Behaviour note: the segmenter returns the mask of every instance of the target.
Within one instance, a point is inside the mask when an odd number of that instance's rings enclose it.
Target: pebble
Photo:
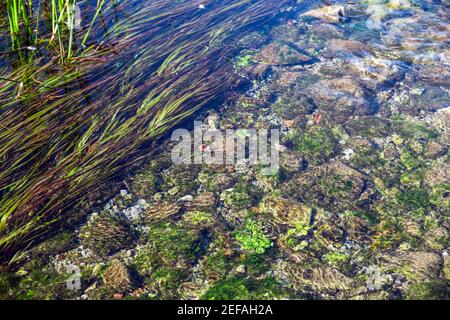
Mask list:
[[[240,273],[244,273],[246,272],[245,265],[240,265],[236,268],[236,272]]]
[[[343,159],[348,160],[349,160],[353,157],[355,153],[354,150],[348,148],[343,151],[344,156],[343,154]]]
[[[180,190],[181,189],[177,186],[174,187],[167,192],[170,196],[173,196],[177,194]]]
[[[179,198],[178,201],[183,202],[189,202],[193,201],[193,196],[191,195],[186,195],[186,196]]]

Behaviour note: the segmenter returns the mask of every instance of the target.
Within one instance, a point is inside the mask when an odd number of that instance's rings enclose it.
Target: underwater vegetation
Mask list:
[[[0,136],[0,213],[0,245],[3,262],[13,257],[19,246],[23,246],[46,232],[51,224],[63,218],[64,209],[75,206],[83,195],[139,156],[140,148],[148,147],[170,128],[217,97],[237,79],[228,71],[231,66],[229,59],[233,49],[230,45],[244,30],[275,16],[289,1],[203,1],[208,10],[201,10],[195,1],[151,1],[144,6],[132,7],[127,17],[112,24],[103,38],[98,38],[97,45],[78,54],[69,43],[75,43],[69,34],[69,42],[65,41],[64,30],[57,25],[64,19],[72,19],[65,8],[73,2],[51,4],[53,31],[58,35],[59,46],[49,54],[36,55],[31,62],[10,71],[6,68],[2,68],[0,82],[0,121],[2,125]],[[25,20],[25,13],[31,14],[31,8],[20,1],[12,1],[9,18],[14,46],[19,46],[16,26],[30,24],[31,19]],[[86,36],[99,26],[91,28],[103,5],[99,2],[79,45],[86,44]],[[47,38],[40,33],[35,37],[42,41]]]
[[[101,0],[97,2],[96,9],[85,31],[78,32],[80,21],[76,20],[81,18],[81,12],[76,0],[50,0],[52,1],[32,0],[28,1],[22,0],[6,0],[7,17],[11,40],[11,52],[16,52],[18,56],[20,63],[32,62],[38,47],[46,45],[51,50],[58,54],[62,62],[70,58],[74,55],[82,54],[86,49],[86,41],[88,40],[91,30],[103,7],[105,0]],[[79,37],[79,50],[75,47],[77,39]]]
[[[0,102],[0,238],[1,244],[0,299],[352,299],[357,300],[450,299],[450,121],[448,4],[442,1],[400,0],[328,1],[140,1],[77,1],[85,18],[74,34],[71,58],[67,57],[68,24],[61,25],[62,52],[57,37],[49,44],[52,31],[51,14],[44,15],[37,50],[14,50],[6,13],[3,19],[2,40]],[[175,143],[166,133],[173,127],[193,131],[192,121],[202,121],[202,129],[280,129],[279,169],[273,176],[264,175],[263,165],[242,161],[226,165],[209,164],[177,165],[170,159]],[[78,268],[78,287],[70,286],[74,269]],[[21,45],[32,45],[22,27]],[[208,150],[216,142],[204,141],[199,150]]]

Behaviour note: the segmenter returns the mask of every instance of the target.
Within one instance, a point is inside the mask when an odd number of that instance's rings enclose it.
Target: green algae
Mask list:
[[[203,266],[203,271],[207,276],[211,276],[216,277],[217,275],[221,277],[225,276],[227,272],[231,269],[232,265],[232,261],[225,253],[223,249],[219,249],[205,256],[202,266]]]
[[[224,280],[216,284],[205,293],[201,298],[205,300],[243,300],[266,299],[272,299],[276,298],[287,297],[287,290],[283,288],[278,281],[270,277],[262,280],[254,281],[240,277],[236,277]]]
[[[234,68],[239,71],[240,70],[246,68],[251,65],[251,64],[253,61],[253,56],[251,55],[243,55],[245,56],[240,56],[236,57],[234,64]]]
[[[132,196],[115,201],[119,210],[128,210],[140,198],[149,200],[153,218],[142,224],[140,220],[132,222],[140,231],[131,251],[125,247],[102,258],[108,261],[118,258],[139,275],[138,291],[144,291],[138,299],[280,299],[291,298],[330,299],[445,299],[448,286],[444,281],[448,275],[448,262],[442,267],[440,262],[432,265],[433,272],[420,273],[426,269],[408,262],[400,265],[395,264],[406,254],[415,252],[440,254],[449,248],[448,233],[449,184],[443,183],[448,159],[445,139],[428,124],[408,116],[390,115],[388,98],[399,88],[383,88],[384,92],[368,92],[370,98],[377,100],[375,93],[387,96],[376,115],[353,116],[346,119],[334,119],[326,108],[313,115],[316,105],[302,90],[321,78],[332,79],[346,74],[339,57],[330,64],[321,64],[320,75],[306,68],[273,68],[274,77],[260,82],[250,78],[252,87],[250,93],[242,94],[219,122],[226,128],[242,125],[266,127],[275,123],[282,124],[283,160],[288,160],[290,167],[283,163],[277,175],[268,177],[261,174],[259,166],[238,172],[236,167],[219,168],[214,166],[180,167],[158,160],[131,177]],[[82,267],[83,283],[99,283],[98,292],[89,293],[89,299],[111,298],[114,293],[101,283],[105,266],[94,272],[95,266]],[[291,35],[303,39],[303,33],[313,33],[326,23],[313,18],[314,26],[284,26]],[[368,270],[381,264],[381,287],[373,291],[367,288],[369,280]],[[230,64],[243,63],[239,68],[258,67],[257,61],[245,56],[246,51],[237,50],[243,55],[229,60]],[[71,246],[71,239],[62,237],[60,248],[42,249],[42,255],[54,254]],[[166,215],[167,207],[160,205],[161,201],[184,207],[177,215]],[[8,290],[12,285],[7,278],[0,281],[0,290]],[[135,299],[134,293],[126,292],[123,299]],[[354,152],[351,157],[343,157],[347,148]],[[314,43],[318,36],[307,34]],[[323,58],[322,49],[314,53]],[[320,46],[327,46],[324,38]],[[307,44],[306,40],[295,45]],[[240,74],[242,78],[252,76]]]
[[[255,252],[259,254],[263,254],[266,250],[272,246],[272,242],[271,241],[264,232],[263,227],[260,223],[251,219],[247,219],[246,223],[243,229],[237,231],[235,235],[237,240],[240,244],[243,250],[253,252]]]
[[[405,299],[410,300],[447,300],[450,298],[449,289],[449,284],[441,281],[430,280],[432,281],[427,281],[423,283],[419,283],[411,285],[406,291],[405,295]]]
[[[199,211],[189,211],[183,215],[183,220],[185,220],[188,225],[191,225],[196,228],[205,228],[214,224],[215,220],[213,214],[209,212]]]
[[[340,265],[348,260],[348,256],[342,253],[338,252],[330,252],[323,257],[324,261],[331,266],[336,267],[340,266]]]
[[[6,299],[11,298],[22,300],[43,300],[54,299],[58,296],[65,297],[70,297],[74,293],[67,289],[67,281],[70,275],[68,274],[57,274],[46,269],[32,268],[34,269],[18,279],[9,279],[9,283],[5,281],[3,284],[9,286],[10,290],[3,293]],[[12,287],[11,284],[15,284]]]
[[[191,251],[195,240],[197,239],[197,235],[193,231],[187,230],[179,226],[172,222],[163,222],[161,223],[157,223],[151,226],[147,236],[150,243],[154,246],[155,250],[163,259],[168,261],[177,259],[183,255],[187,257],[192,255]]]
[[[332,133],[326,128],[317,126],[314,126],[304,133],[293,137],[294,149],[302,156],[314,163],[319,163],[330,158],[333,154],[334,150],[334,141]]]
[[[418,168],[420,165],[420,161],[419,161],[409,153],[407,152],[403,152],[400,157],[401,163],[405,166],[407,170],[412,170]]]
[[[231,192],[226,192],[224,195],[223,201],[224,205],[235,210],[238,210],[247,209],[252,205],[253,201],[252,197],[249,195],[246,189],[241,187],[242,188],[236,188],[230,191]]]

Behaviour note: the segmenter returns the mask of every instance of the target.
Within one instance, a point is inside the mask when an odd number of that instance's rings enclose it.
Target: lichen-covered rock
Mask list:
[[[63,252],[71,250],[75,247],[76,241],[74,234],[69,232],[63,232],[58,235],[40,244],[32,249],[29,255],[34,258],[42,258],[56,255]]]
[[[407,87],[400,87],[395,93],[390,102],[391,108],[394,107],[400,112],[404,114],[408,114],[417,116],[426,112],[434,112],[448,107],[448,101],[450,101],[450,94],[444,88],[437,86],[426,86],[416,95],[411,95],[411,89]]]
[[[424,235],[424,238],[425,242],[431,249],[436,250],[442,250],[450,246],[450,237],[449,233],[445,227],[438,227],[430,230]]]
[[[176,190],[176,192],[171,194],[167,194],[170,199],[174,200],[179,197],[180,193],[182,195],[191,194],[195,192],[198,188],[198,184],[196,179],[199,170],[198,166],[180,165],[173,166],[173,165],[166,170],[162,176],[162,180],[160,184],[160,188],[166,191],[172,190]]]
[[[320,126],[312,126],[300,133],[293,131],[286,139],[286,144],[291,145],[294,150],[302,160],[302,164],[304,171],[311,165],[319,165],[323,164],[331,158],[338,148],[336,139],[330,129]],[[284,157],[282,156],[282,162]]]
[[[417,68],[418,72],[418,77],[423,81],[433,84],[444,85],[448,84],[448,80],[450,77],[450,57],[447,52],[445,53],[441,52],[429,52],[424,54],[415,56],[413,59],[413,61]]]
[[[231,175],[227,174],[221,174],[214,178],[216,187],[218,191],[222,191],[230,188],[234,185],[236,181],[235,180]]]
[[[445,276],[447,281],[450,281],[450,256],[448,252],[446,250],[443,255],[443,260],[444,264],[443,269],[444,276]]]
[[[345,124],[345,127],[348,131],[351,136],[354,137],[360,136],[368,139],[372,139],[376,137],[385,137],[389,135],[392,130],[389,122],[381,118],[368,116],[369,117],[359,117],[355,119],[352,119]]]
[[[212,228],[215,224],[216,226],[216,221],[214,215],[210,212],[191,210],[183,214],[183,220],[186,224],[188,226],[192,226],[193,228],[200,229]]]
[[[297,173],[301,170],[305,168],[302,167],[306,166],[306,165],[298,154],[290,152],[284,152],[282,156],[281,162],[281,166],[286,172],[291,174],[293,173]]]

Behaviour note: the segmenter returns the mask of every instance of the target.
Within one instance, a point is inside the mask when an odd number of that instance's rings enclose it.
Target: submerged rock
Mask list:
[[[306,91],[309,95],[319,107],[319,109],[329,113],[329,116],[339,122],[343,122],[353,115],[368,115],[373,113],[376,109],[367,99],[364,91],[353,78],[346,77],[344,78],[334,79],[330,80],[326,79],[320,81],[308,87]]]
[[[278,265],[276,270],[280,273],[281,276],[287,279],[294,290],[306,293],[310,292],[316,295],[325,294],[333,294],[344,293],[351,288],[353,280],[347,277],[335,269],[325,267],[311,268],[307,268],[291,263],[282,262]]]
[[[345,10],[343,6],[341,5],[329,5],[331,6],[326,6],[310,10],[306,12],[301,14],[300,16],[305,17],[303,16],[313,17],[326,21],[326,22],[337,23],[341,21],[344,15]]]
[[[216,198],[213,192],[204,192],[195,197],[191,204],[191,208],[194,209],[201,209],[206,210],[210,209],[214,211],[216,203]]]
[[[164,139],[137,173],[129,170],[131,177],[114,189],[122,192],[105,205],[101,214],[95,214],[76,232],[45,241],[29,253],[30,261],[10,277],[0,276],[0,298],[5,297],[3,287],[8,287],[7,297],[79,298],[79,293],[64,292],[67,266],[80,266],[83,277],[82,299],[115,298],[167,299],[236,298],[255,299],[286,298],[341,299],[415,299],[448,297],[448,281],[450,275],[448,209],[450,118],[448,83],[450,61],[446,44],[448,28],[444,23],[448,17],[440,1],[418,2],[409,7],[408,1],[364,1],[346,5],[346,12],[338,5],[315,8],[296,17],[281,18],[279,26],[248,33],[231,44],[239,55],[232,59],[228,76],[239,78],[236,90],[227,88],[223,104],[211,103],[211,108],[201,112],[196,119],[204,119],[203,129],[280,128],[280,169],[274,176],[265,176],[260,169],[246,161],[227,166],[206,164],[191,166],[173,165],[170,155],[174,143]],[[210,150],[216,143],[203,143],[199,150]],[[229,147],[235,141],[225,141]]]
[[[254,61],[255,61],[261,64],[270,65],[290,65],[303,64],[308,63],[312,61],[311,57],[301,52],[297,49],[292,46],[280,42],[276,42],[269,45],[262,49],[259,53],[254,56]]]
[[[352,58],[344,60],[344,66],[346,66],[363,84],[372,89],[376,89],[383,85],[393,84],[396,81],[400,80],[405,71],[406,66],[403,66],[399,63],[384,59],[377,58],[369,56],[361,59],[357,58]]]
[[[134,238],[131,229],[124,221],[108,212],[102,212],[104,213],[93,216],[89,223],[81,228],[79,236],[83,244],[94,252],[103,255],[109,255],[123,249],[130,248],[133,246]]]
[[[338,52],[343,52],[349,54],[363,54],[363,53],[368,51],[368,47],[360,41],[353,40],[335,39],[331,39],[327,45],[327,51],[328,51],[332,54],[334,54]]]
[[[385,269],[403,274],[411,281],[417,282],[438,277],[443,265],[442,257],[438,254],[431,252],[408,252],[406,253],[401,253],[389,256],[383,256],[381,260],[385,261]]]
[[[154,206],[144,211],[143,220],[145,223],[149,223],[156,222],[179,215],[182,211],[184,207],[180,204],[168,203],[161,203]]]
[[[368,196],[365,191],[372,192],[368,188],[369,180],[368,176],[340,162],[328,164],[317,167],[307,172],[298,175],[284,185],[284,189],[289,193],[301,200],[314,203],[321,207],[333,208],[341,210],[356,208],[368,200]]]
[[[263,212],[267,212],[272,214],[276,219],[280,223],[285,224],[289,224],[294,225],[300,222],[309,224],[312,214],[312,209],[303,204],[290,200],[278,197],[274,198],[268,198],[264,200],[261,204],[260,208]]]
[[[105,271],[103,275],[103,280],[106,285],[110,288],[117,291],[124,292],[130,290],[132,286],[132,279],[128,269],[126,265],[121,262],[115,259],[111,264]]]

